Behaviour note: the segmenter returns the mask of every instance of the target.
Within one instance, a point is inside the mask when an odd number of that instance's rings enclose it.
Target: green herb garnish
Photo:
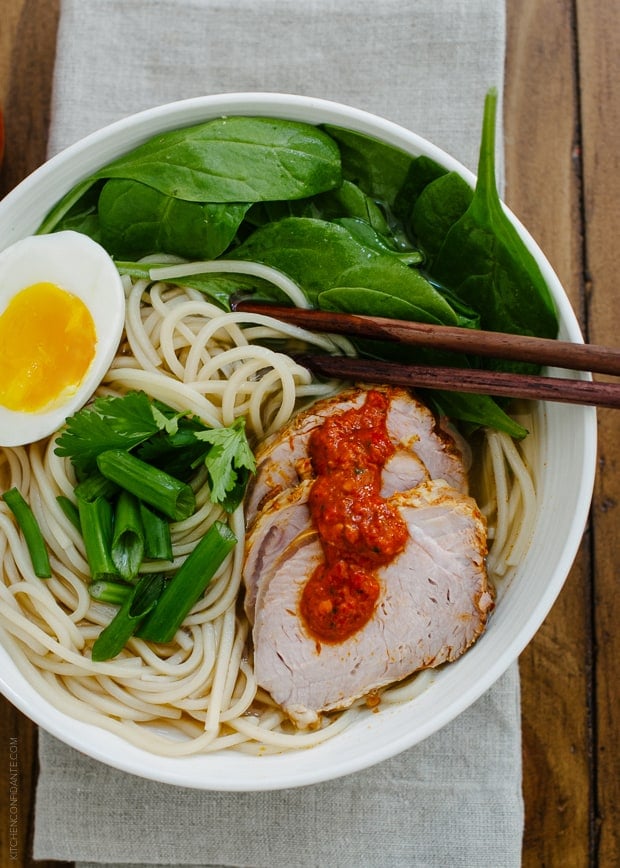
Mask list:
[[[97,464],[101,473],[123,489],[175,521],[180,521],[189,517],[195,510],[195,496],[190,486],[167,473],[144,462],[128,452],[121,450],[108,450],[97,455]]]
[[[158,432],[161,427],[161,422],[155,418],[150,400],[144,392],[133,391],[122,397],[97,397],[92,404],[68,418],[66,428],[56,440],[55,454],[62,457],[70,457],[75,469],[82,477],[93,473],[96,469],[97,456],[104,451],[115,449],[130,450]]]
[[[46,544],[39,524],[31,509],[17,488],[13,488],[4,492],[2,497],[13,514],[23,534],[33,567],[36,576],[40,578],[51,578],[51,568]]]
[[[237,541],[236,537],[227,525],[216,521],[193,550],[174,577],[170,580],[149,617],[138,629],[139,638],[159,643],[166,643],[171,641],[187,615],[199,599]]]
[[[113,531],[113,506],[104,496],[90,501],[78,498],[78,510],[81,532],[83,539],[91,576],[93,581],[113,579],[119,575],[113,560],[111,551]]]
[[[205,430],[194,434],[199,441],[211,444],[211,448],[207,451],[204,461],[208,472],[212,499],[223,506],[226,511],[232,512],[242,499],[249,476],[255,469],[255,460],[245,434],[245,421],[241,417],[232,426]]]
[[[162,593],[165,581],[162,574],[148,574],[142,577],[131,593],[127,595],[119,610],[113,619],[102,631],[97,638],[92,649],[92,661],[103,661],[117,656],[148,614],[154,609]]]

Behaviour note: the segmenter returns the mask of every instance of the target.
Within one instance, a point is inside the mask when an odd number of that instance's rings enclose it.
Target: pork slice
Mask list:
[[[248,487],[245,509],[247,528],[251,527],[261,509],[273,498],[285,490],[293,487],[312,473],[308,453],[308,442],[313,429],[321,425],[329,416],[362,404],[365,399],[365,393],[357,389],[351,389],[337,395],[317,401],[308,410],[299,412],[279,431],[267,438],[256,452],[256,471]]]
[[[275,561],[294,538],[313,524],[308,505],[309,494],[314,480],[309,478],[269,499],[257,516],[246,537],[243,576],[245,588],[244,608],[250,623],[254,622],[257,591],[260,582],[269,577]],[[398,448],[383,469],[381,496],[387,497],[404,488],[413,488],[428,477],[425,467],[415,454]]]
[[[451,486],[466,494],[468,490],[468,476],[460,446],[446,428],[439,424],[431,410],[404,390],[390,388],[391,398],[386,422],[389,437],[395,445],[414,453],[424,464],[431,479],[444,480]]]
[[[257,467],[246,497],[246,522],[249,529],[260,511],[273,497],[312,474],[308,454],[308,441],[313,430],[322,424],[328,416],[362,405],[369,389],[389,394],[390,402],[386,423],[389,437],[397,450],[402,450],[399,460],[404,452],[410,452],[422,465],[419,475],[413,477],[413,486],[425,478],[444,479],[451,485],[465,493],[468,487],[467,474],[460,446],[445,428],[441,427],[430,410],[403,388],[384,386],[364,386],[346,390],[333,397],[316,402],[309,410],[299,413],[280,431],[270,437],[256,453]],[[388,489],[404,491],[412,487],[413,460],[399,484],[394,473]]]
[[[259,514],[246,538],[243,577],[245,588],[244,608],[250,622],[254,623],[256,597],[260,583],[264,580],[268,580],[275,562],[290,543],[310,526],[311,518],[307,503],[312,480],[306,480],[293,488],[285,490],[271,500]]]
[[[395,451],[385,464],[381,474],[381,488],[380,493],[381,497],[386,498],[398,492],[406,491],[416,487],[421,483],[429,479],[429,475],[425,465],[415,453],[398,446]]]
[[[275,564],[268,581],[260,584],[254,628],[255,672],[259,684],[265,688],[299,726],[315,725],[323,711],[347,708],[358,698],[420,670],[456,660],[483,631],[494,600],[485,569],[486,527],[474,500],[441,481],[428,481],[413,490],[389,498],[407,524],[410,536],[404,550],[388,565],[376,571],[382,590],[372,618],[362,629],[341,644],[321,643],[307,631],[299,616],[299,600],[306,581],[323,558],[319,538],[311,533],[295,538]]]

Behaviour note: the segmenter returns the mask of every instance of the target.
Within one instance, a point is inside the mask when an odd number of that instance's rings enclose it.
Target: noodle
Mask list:
[[[50,551],[53,577],[43,582],[34,575],[27,550],[6,505],[0,501],[0,554],[3,564],[3,580],[0,584],[0,637],[19,669],[44,698],[73,717],[110,730],[143,749],[167,756],[183,756],[226,749],[257,755],[311,747],[344,730],[365,711],[363,700],[345,712],[326,716],[321,729],[299,733],[256,683],[248,642],[249,625],[239,608],[245,518],[241,507],[227,519],[239,541],[169,646],[151,645],[134,636],[115,660],[92,662],[89,649],[116,609],[92,600],[88,593],[89,574],[83,540],[57,504],[58,494],[74,500],[75,477],[69,460],[54,455],[55,437],[46,442],[0,451],[0,491],[16,486],[31,505]],[[97,394],[114,395],[138,388],[178,410],[188,411],[212,426],[228,425],[245,415],[248,435],[258,441],[281,428],[303,402],[336,392],[338,383],[315,383],[308,371],[272,346],[311,345],[330,352],[354,353],[347,339],[313,334],[262,315],[223,312],[196,290],[125,278],[127,305],[125,339]],[[502,575],[522,557],[530,539],[536,508],[535,493],[529,471],[518,449],[506,435],[490,431],[486,433],[479,484],[481,508],[489,522],[491,549],[488,561],[492,577]],[[215,520],[227,520],[221,509],[210,501],[206,470],[193,483],[198,507],[193,515],[172,525],[173,567],[179,567],[205,531]],[[226,263],[224,268],[275,280],[296,304],[307,304],[299,289],[282,275],[252,263]],[[433,673],[425,672],[383,692],[385,702],[403,702],[416,696],[432,681]],[[153,270],[153,280],[161,281],[178,273],[190,274],[187,263]],[[222,270],[221,263],[198,263],[193,273]],[[145,563],[144,571],[158,571],[157,562]]]

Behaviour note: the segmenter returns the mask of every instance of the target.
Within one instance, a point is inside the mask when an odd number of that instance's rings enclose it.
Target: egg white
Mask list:
[[[73,231],[63,231],[54,234],[26,237],[0,252],[0,317],[17,293],[36,283],[49,282],[75,295],[86,305],[93,319],[96,332],[95,356],[79,386],[63,401],[42,412],[21,412],[10,410],[0,405],[0,446],[16,446],[30,443],[50,435],[61,427],[67,417],[84,405],[97,388],[116,354],[123,330],[125,317],[125,296],[122,281],[112,259],[100,245],[86,236]]]

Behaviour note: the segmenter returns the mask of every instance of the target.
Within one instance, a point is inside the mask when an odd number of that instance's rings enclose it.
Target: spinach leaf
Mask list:
[[[430,158],[424,155],[415,158],[399,149],[362,134],[327,125],[325,129],[338,141],[341,150],[343,177],[357,184],[368,195],[386,206],[396,219],[403,222],[407,220],[418,197],[424,188],[435,179],[447,173],[446,169]]]
[[[407,179],[414,158],[399,149],[362,134],[326,124],[325,129],[339,144],[341,153],[343,177],[359,186],[365,193],[392,208]]]
[[[433,263],[451,227],[460,219],[470,206],[473,196],[473,191],[464,179],[455,172],[449,172],[433,180],[421,190],[412,209],[410,226],[415,239],[426,255],[426,269],[433,271]]]
[[[345,180],[339,187],[306,199],[258,203],[252,205],[246,217],[247,223],[255,227],[263,226],[290,217],[305,217],[331,221],[347,225],[352,233],[366,239],[371,246],[379,246],[384,249],[399,253],[402,261],[411,264],[421,262],[423,257],[421,251],[413,247],[402,227],[393,221],[389,222],[386,214],[381,206],[352,182]]]
[[[433,322],[437,324],[446,324],[443,320],[431,317],[428,311],[416,305],[416,296],[407,290],[397,279],[403,274],[399,270],[396,274],[397,281],[392,285],[382,277],[375,288],[344,284],[322,292],[317,297],[317,304],[321,309],[415,321]],[[445,290],[438,288],[452,309],[458,325],[464,328],[479,328],[479,315]],[[356,270],[350,270],[346,275],[352,278],[357,274]],[[371,277],[367,283],[374,283]]]
[[[319,294],[317,301],[318,307],[324,310],[358,314],[370,316],[389,316],[399,319],[417,321],[428,321],[427,313],[406,300],[377,289],[344,286],[327,290]],[[455,365],[459,362],[466,364],[464,357],[457,357],[452,353],[443,353],[430,349],[410,346],[393,342],[355,338],[351,341],[363,357],[399,362],[405,364],[429,364]]]
[[[381,291],[396,300],[402,300],[419,308],[422,321],[456,325],[457,317],[449,304],[433,285],[416,269],[405,266],[397,256],[382,255],[373,260],[357,263],[343,270],[334,286],[360,286]],[[383,316],[392,316],[389,305]]]
[[[429,281],[440,293],[450,305],[455,313],[457,318],[457,325],[464,328],[480,329],[480,313],[464,302],[456,295],[439,284],[426,274],[425,275]]]
[[[66,213],[80,204],[83,198],[92,195],[91,189],[99,181],[113,178],[139,181],[170,197],[204,203],[246,203],[304,198],[339,186],[342,178],[339,148],[333,139],[320,129],[308,124],[277,119],[253,117],[230,117],[216,119],[191,127],[161,133],[101,169],[74,187],[54,206],[37,230],[39,234],[54,231]]]
[[[189,259],[215,259],[230,246],[250,204],[220,204],[189,202],[167,196],[144,184],[134,181],[113,179],[105,183],[100,196],[98,206],[101,241],[112,256],[139,258],[154,253],[170,253]]]
[[[317,218],[330,220],[347,217],[359,218],[373,227],[377,232],[387,236],[391,232],[386,217],[379,205],[356,185],[345,179],[341,185],[331,190],[304,199],[257,203],[252,206],[247,218],[252,225],[260,226],[292,216]]]
[[[56,231],[71,230],[86,235],[103,246],[100,229],[98,214],[94,212],[84,212],[84,213],[72,215],[65,218],[58,227]]]
[[[379,233],[372,225],[363,219],[351,217],[336,218],[333,222],[345,227],[359,243],[379,253],[389,253],[397,257],[404,265],[418,265],[423,261],[423,255],[419,250],[410,246],[399,245],[392,236]]]
[[[413,321],[429,321],[427,312],[408,300],[378,289],[374,289],[361,286],[339,286],[319,293],[317,297],[317,305],[321,310],[352,313],[360,315],[388,317]],[[440,324],[436,319],[435,324]]]
[[[57,223],[54,227],[55,231],[71,230],[83,233],[101,244],[97,206],[103,182],[91,184],[84,194],[80,196],[74,204],[69,207],[62,216],[60,215]]]
[[[435,408],[439,415],[444,415],[453,420],[469,423],[471,432],[482,426],[502,431],[516,439],[522,439],[529,433],[526,429],[504,412],[495,400],[489,396],[438,390],[428,390],[424,392],[425,400]]]
[[[98,178],[128,178],[140,181],[170,196],[198,202],[248,202],[301,198],[337,186],[341,180],[340,154],[334,141],[318,128],[306,124],[270,118],[231,117],[216,119],[193,127],[162,133],[95,173]]]
[[[433,264],[431,275],[480,312],[482,328],[493,330],[550,337],[557,336],[558,322],[549,290],[536,262],[503,210],[495,183],[495,118],[497,95],[493,89],[486,97],[477,184],[471,204],[461,218],[449,229]],[[526,368],[520,365],[496,363],[495,367],[508,367],[513,370]]]
[[[408,214],[422,192],[428,185],[441,176],[448,174],[448,170],[426,155],[421,155],[413,159],[407,173],[405,181],[397,195],[396,208],[400,212]]]
[[[345,179],[340,186],[331,191],[317,195],[313,200],[318,216],[324,219],[333,219],[346,217],[357,218],[364,221],[372,227],[376,232],[386,236],[390,234],[390,227],[383,211],[374,199],[365,193],[359,186]]]
[[[446,300],[418,271],[402,263],[397,252],[370,247],[363,243],[345,225],[311,218],[288,218],[256,230],[246,241],[225,257],[263,262],[284,272],[301,286],[311,302],[315,303],[319,292],[338,286],[351,286],[385,290],[416,305],[424,315],[424,321],[457,324],[456,315]]]

